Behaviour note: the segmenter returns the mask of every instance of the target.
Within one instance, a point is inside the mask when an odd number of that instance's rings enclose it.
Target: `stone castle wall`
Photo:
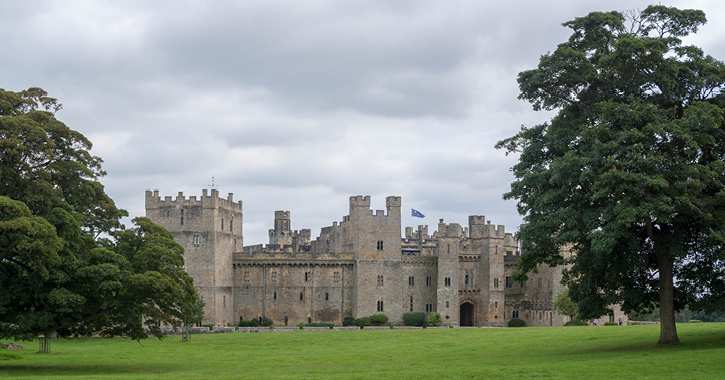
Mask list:
[[[309,229],[292,230],[290,211],[276,211],[268,245],[243,246],[242,201],[234,203],[232,194],[223,200],[213,188],[209,194],[205,189],[201,197],[159,197],[158,191],[146,191],[146,217],[169,230],[185,250],[186,267],[206,303],[204,323],[223,325],[261,317],[271,318],[276,326],[294,326],[300,323],[321,322],[340,324],[345,317],[359,318],[379,313],[387,314],[392,324],[401,324],[405,312],[439,312],[446,326],[506,326],[509,320],[517,316],[531,326],[563,325],[568,318],[552,311],[553,296],[561,290],[561,268],[542,267],[523,284],[513,283],[511,279],[519,253],[517,240],[501,226],[494,226],[481,215],[470,216],[468,227],[440,221],[431,236],[426,225],[406,229],[404,238],[400,237],[401,215],[401,197],[386,197],[386,210],[370,210],[370,196],[351,196],[349,214],[321,230],[320,235],[313,240]],[[627,317],[615,311],[614,320]]]

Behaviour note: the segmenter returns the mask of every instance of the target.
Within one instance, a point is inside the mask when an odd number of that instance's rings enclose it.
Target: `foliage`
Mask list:
[[[424,312],[407,312],[409,313],[404,313],[403,317],[403,321],[406,326],[422,326],[425,322],[426,317]]]
[[[373,326],[382,326],[386,324],[389,320],[389,318],[384,314],[375,314],[369,317]]]
[[[564,290],[556,294],[554,299],[553,306],[554,309],[557,313],[568,316],[570,320],[573,320],[576,316],[578,312],[578,305],[570,298],[568,294],[568,290]]]
[[[559,45],[555,52],[541,56],[538,68],[519,73],[520,99],[531,102],[535,110],[559,110],[551,122],[528,128],[496,145],[521,155],[513,170],[516,179],[505,199],[518,199],[518,209],[527,224],[517,234],[523,246],[515,280],[521,281],[540,264],[557,265],[572,264],[565,274],[570,297],[578,303],[580,317],[589,318],[609,314],[609,305],[620,304],[626,313],[649,310],[658,304],[662,310],[660,344],[678,342],[673,313],[688,304],[710,312],[725,305],[725,162],[725,130],[723,122],[725,66],[695,46],[683,46],[680,38],[695,32],[707,20],[702,12],[657,6],[648,7],[640,13],[594,12],[563,24],[574,31],[568,41]],[[562,253],[571,250],[576,253],[572,259]]]
[[[267,317],[262,317],[261,324],[260,322],[261,326],[263,326],[268,327],[273,325],[273,320]]]
[[[27,340],[39,335],[56,333],[62,337],[90,335],[115,336],[120,335],[136,339],[146,338],[150,334],[162,338],[161,324],[175,325],[181,318],[180,308],[190,306],[195,302],[192,280],[183,269],[183,248],[175,243],[170,233],[144,218],[133,219],[137,227],[130,230],[119,230],[121,217],[128,214],[116,208],[97,179],[105,174],[101,169],[101,159],[90,154],[91,143],[81,134],[72,130],[56,119],[54,113],[62,106],[40,89],[32,88],[19,93],[0,90],[0,226],[0,322],[0,336]],[[98,238],[101,232],[114,239]]]
[[[574,319],[567,322],[566,322],[564,326],[588,326],[588,324],[586,321]]]
[[[334,323],[322,323],[319,322],[315,323],[302,323],[298,324],[299,329],[300,328],[307,327],[326,327],[332,329],[330,328],[334,327]]]
[[[363,317],[359,319],[361,324],[360,325],[361,327],[366,326],[370,326],[372,325],[372,321],[371,321],[370,317]]]
[[[356,320],[355,318],[351,317],[344,317],[342,325],[345,326],[356,326],[356,324],[354,323]]]
[[[202,322],[204,318],[205,312],[204,314],[205,303],[202,296],[194,289],[193,296],[196,300],[189,309],[188,304],[184,304],[179,308],[182,316],[181,320],[183,324],[182,331],[182,341],[191,341],[191,333],[190,335],[191,328]]]
[[[605,321],[604,326],[618,326],[618,322],[606,322]]]
[[[255,318],[250,319],[252,320],[246,321],[240,320],[239,324],[237,325],[240,327],[260,327],[259,320]]]
[[[508,327],[525,327],[526,325],[525,321],[517,318],[514,318],[510,320],[508,324]]]
[[[442,319],[440,315],[436,312],[430,312],[430,313],[427,318],[427,325],[430,326],[441,326],[442,322]]]

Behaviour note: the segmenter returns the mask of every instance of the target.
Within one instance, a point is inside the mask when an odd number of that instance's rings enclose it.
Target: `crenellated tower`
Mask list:
[[[217,189],[203,189],[201,197],[191,196],[187,199],[181,191],[175,199],[167,195],[162,201],[158,190],[146,191],[145,202],[146,216],[155,223],[165,228],[173,234],[174,240],[184,248],[185,269],[194,280],[195,288],[204,298],[206,304],[204,323],[212,323],[216,325],[224,325],[233,322],[233,304],[234,300],[232,254],[243,249],[243,224],[242,201],[234,203],[232,192],[225,198],[220,198]]]
[[[353,314],[355,318],[381,313],[388,315],[392,323],[401,323],[403,314],[401,244],[400,233],[401,229],[401,198],[397,196],[386,197],[386,212],[378,209],[374,214],[370,207],[370,196],[352,196],[350,200],[350,215],[344,219],[349,232],[347,245],[344,249],[353,253],[355,262],[353,298]]]

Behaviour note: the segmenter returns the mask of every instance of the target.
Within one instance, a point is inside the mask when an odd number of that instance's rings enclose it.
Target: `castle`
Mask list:
[[[321,234],[312,241],[310,229],[291,230],[290,211],[276,211],[268,245],[243,246],[242,202],[233,202],[233,193],[221,199],[216,189],[203,190],[201,198],[194,196],[160,197],[158,190],[145,192],[146,216],[172,233],[175,240],[185,249],[185,267],[206,303],[204,322],[221,326],[260,317],[271,318],[275,325],[296,325],[300,323],[323,322],[341,324],[345,317],[359,318],[379,313],[385,313],[393,324],[401,324],[405,312],[439,312],[445,326],[505,326],[513,318],[523,319],[529,326],[562,326],[568,319],[552,310],[553,296],[561,290],[561,269],[542,266],[524,284],[514,283],[511,278],[519,253],[518,241],[501,226],[494,226],[482,216],[470,216],[468,226],[440,221],[431,236],[427,226],[405,227],[405,237],[401,238],[401,197],[386,197],[386,210],[371,211],[369,196],[350,196],[349,214],[341,220],[321,229]],[[616,309],[608,320],[627,317]]]

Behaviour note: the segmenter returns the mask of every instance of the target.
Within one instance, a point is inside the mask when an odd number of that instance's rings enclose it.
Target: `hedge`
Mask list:
[[[406,326],[423,326],[426,317],[424,312],[411,312],[407,313],[404,313],[403,317],[403,321]]]
[[[508,324],[508,327],[525,327],[526,325],[525,321],[517,318],[514,318],[510,320]]]

